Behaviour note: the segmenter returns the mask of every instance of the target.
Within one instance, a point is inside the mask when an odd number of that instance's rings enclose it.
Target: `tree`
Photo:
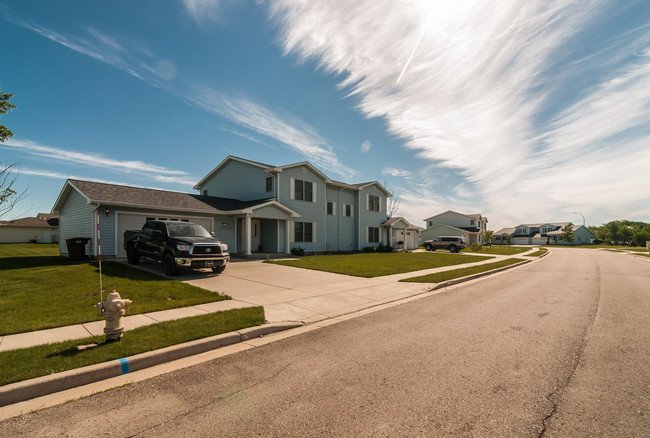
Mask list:
[[[562,240],[567,242],[572,243],[574,242],[574,238],[573,225],[574,224],[570,223],[561,228],[562,233],[561,236]]]
[[[396,216],[399,214],[400,196],[394,197],[395,196],[387,198],[387,203],[386,212],[388,219]],[[384,181],[383,185],[386,190],[391,191],[386,181]]]
[[[0,116],[4,114],[16,106],[8,102],[13,96],[13,94],[8,93],[4,93],[0,90]],[[12,137],[14,135],[12,131],[7,128],[3,125],[0,125],[0,142],[4,142],[8,138]]]
[[[483,237],[487,245],[491,245],[494,238],[494,231],[490,230],[486,230],[483,234]]]
[[[505,239],[508,247],[510,246],[511,242],[511,235],[507,234]]]
[[[16,204],[26,195],[26,191],[18,194],[13,188],[17,176],[15,172],[16,162],[9,163],[0,163],[0,217],[11,211]],[[8,102],[13,96],[13,94],[7,93],[0,92],[0,116],[4,114],[16,106]],[[12,131],[7,128],[3,125],[0,125],[0,142],[3,142],[14,135]]]

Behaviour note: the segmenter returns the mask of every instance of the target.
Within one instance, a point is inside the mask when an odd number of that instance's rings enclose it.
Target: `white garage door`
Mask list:
[[[418,248],[417,239],[417,232],[412,231],[408,231],[407,233],[406,244],[406,249],[411,250],[416,249]]]
[[[209,218],[204,218],[177,216],[164,216],[159,213],[143,214],[118,213],[117,222],[117,240],[116,244],[117,250],[117,257],[123,258],[126,257],[126,253],[123,247],[123,235],[126,230],[140,230],[147,219],[166,220],[189,221],[201,225],[210,232],[213,231],[213,220]]]

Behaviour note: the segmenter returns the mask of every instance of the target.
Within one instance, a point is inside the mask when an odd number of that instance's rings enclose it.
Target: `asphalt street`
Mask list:
[[[553,248],[553,253],[538,262],[448,289],[437,294],[215,360],[1,422],[0,436],[355,436],[574,436],[650,437],[650,260],[604,251]]]

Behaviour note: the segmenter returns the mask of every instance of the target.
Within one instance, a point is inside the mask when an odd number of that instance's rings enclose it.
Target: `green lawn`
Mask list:
[[[491,263],[480,265],[446,271],[422,276],[400,280],[400,281],[405,282],[432,283],[440,283],[446,281],[480,273],[503,267],[512,265],[524,261],[523,259],[511,258]]]
[[[105,343],[103,336],[32,347],[24,349],[0,352],[0,386],[15,382],[116,359],[131,356],[136,354],[202,338],[263,324],[265,320],[263,307],[251,307],[253,308],[238,309],[164,322],[131,330],[125,333],[121,342]],[[80,351],[75,347],[97,342],[97,347]]]
[[[529,247],[505,246],[493,246],[483,246],[480,251],[473,251],[468,247],[462,250],[462,252],[482,254],[489,255],[514,255],[522,253],[533,249]]]
[[[548,252],[548,249],[544,248],[540,248],[539,250],[533,253],[525,255],[528,257],[540,257]]]
[[[0,331],[0,335],[52,328],[102,319],[93,306],[100,301],[99,272],[97,262],[71,262],[60,256],[56,245],[33,244],[0,244]],[[188,306],[227,299],[228,297],[146,272],[115,262],[103,262],[102,266],[104,299],[110,291],[115,290],[124,298],[132,299],[133,303],[127,310],[128,315]]]
[[[415,271],[432,268],[477,262],[488,259],[491,257],[443,253],[361,253],[355,254],[324,255],[303,257],[298,259],[270,261],[270,263],[349,275],[369,278]]]

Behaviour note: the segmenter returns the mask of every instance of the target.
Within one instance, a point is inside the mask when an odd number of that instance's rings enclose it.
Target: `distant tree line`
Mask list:
[[[646,241],[650,241],[650,224],[638,221],[621,220],[617,221],[612,221],[601,226],[589,226],[588,228],[597,235],[597,243],[601,243],[626,246],[635,246],[646,247]]]

